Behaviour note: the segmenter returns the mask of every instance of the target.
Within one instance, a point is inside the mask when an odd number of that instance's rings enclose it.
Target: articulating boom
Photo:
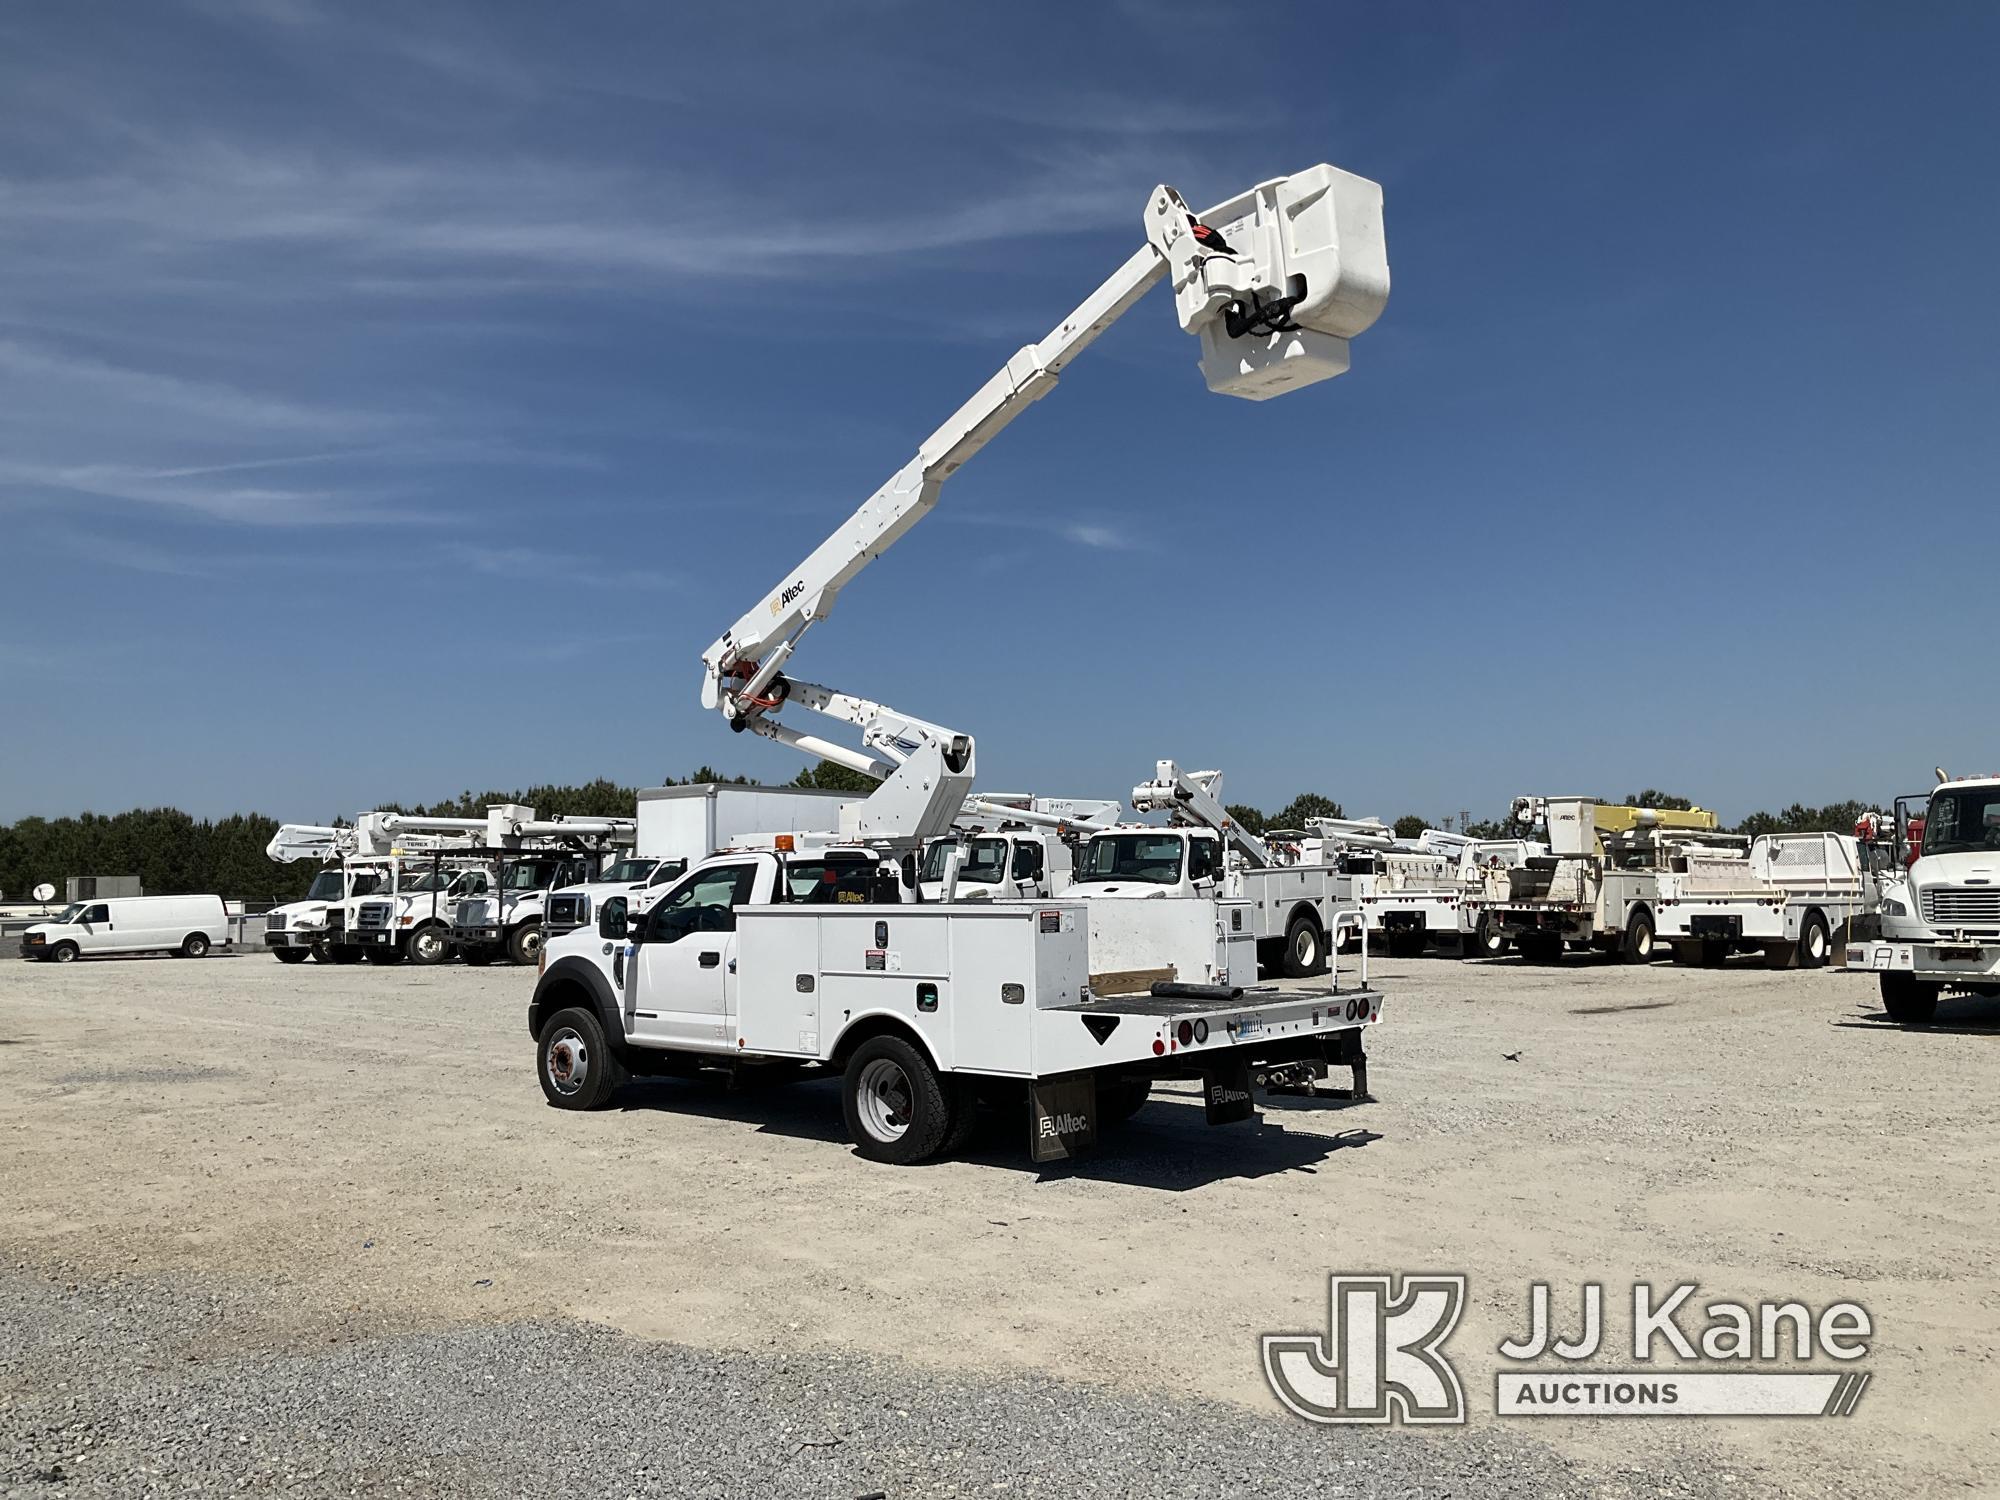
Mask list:
[[[906,841],[947,832],[974,780],[974,742],[969,736],[835,690],[786,677],[784,669],[806,630],[829,613],[842,589],[930,511],[944,482],[1027,407],[1051,390],[1065,366],[1161,279],[1171,282],[1182,328],[1202,339],[1202,369],[1211,389],[1259,401],[1345,372],[1348,340],[1374,323],[1387,299],[1388,272],[1378,184],[1325,165],[1264,183],[1196,219],[1178,192],[1163,185],[1149,195],[1144,215],[1147,243],[1041,341],[1025,347],[922,444],[914,458],[705,652],[702,701],[731,724],[882,780],[842,833],[859,838]],[[861,728],[861,750],[798,732],[775,717],[789,701]]]
[[[1227,810],[1221,800],[1222,773],[1218,770],[1182,772],[1172,760],[1157,761],[1155,779],[1133,787],[1132,806],[1139,812],[1166,811],[1174,823],[1210,828],[1222,836],[1230,852],[1240,857],[1247,867],[1257,869],[1269,868],[1275,863],[1268,845],[1245,829]]]

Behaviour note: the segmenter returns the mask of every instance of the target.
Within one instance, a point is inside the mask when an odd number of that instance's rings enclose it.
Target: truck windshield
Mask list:
[[[565,868],[554,861],[528,861],[510,865],[507,869],[504,888],[511,891],[526,891],[547,889],[556,881],[558,869]]]
[[[2000,786],[1959,791],[1942,791],[1932,795],[1925,820],[1922,851],[1925,856],[1958,853],[2000,851]]]
[[[1008,856],[1008,841],[1002,838],[975,838],[964,841],[958,879],[969,884],[994,884],[1005,880]],[[953,841],[941,838],[928,846],[920,875],[923,882],[941,882],[944,878],[947,857]]]
[[[52,921],[56,924],[74,924],[79,920],[90,903],[74,903],[64,908]]]
[[[340,899],[343,891],[342,876],[340,871],[336,869],[321,870],[313,880],[305,898],[312,901],[332,901]]]
[[[657,862],[651,859],[625,858],[616,861],[606,868],[598,878],[602,882],[635,884],[644,882],[652,872]]]
[[[1180,878],[1183,840],[1171,834],[1124,833],[1096,835],[1088,843],[1082,868],[1076,877],[1081,882],[1130,880],[1167,885],[1175,884]]]

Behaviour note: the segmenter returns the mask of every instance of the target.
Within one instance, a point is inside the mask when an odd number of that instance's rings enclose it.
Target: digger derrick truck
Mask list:
[[[1847,945],[1847,971],[1877,974],[1883,1006],[1890,1019],[1904,1025],[1930,1025],[1941,999],[1963,995],[2000,996],[2000,775],[1951,778],[1942,770],[1920,814],[1909,805],[1916,799],[1898,799],[1892,868],[1905,870],[1901,878],[1883,879],[1879,904],[1880,939]]]
[[[1663,837],[1673,831],[1714,832],[1719,820],[1707,809],[1666,809],[1606,804],[1584,797],[1520,797],[1512,804],[1512,821],[1524,828],[1546,827],[1549,855],[1533,857],[1509,873],[1508,895],[1502,900],[1484,905],[1477,918],[1504,933],[1524,958],[1532,962],[1554,962],[1569,948],[1594,949],[1627,962],[1644,963],[1654,958],[1664,855]]]
[[[548,945],[528,1019],[543,1093],[558,1108],[601,1108],[626,1075],[697,1070],[840,1075],[846,1128],[862,1156],[899,1164],[927,1159],[963,1140],[981,1103],[1023,1113],[1034,1159],[1053,1160],[1088,1146],[1098,1127],[1136,1111],[1157,1078],[1199,1078],[1212,1124],[1250,1117],[1252,1077],[1311,1081],[1335,1064],[1354,1068],[1357,1093],[1367,1088],[1359,1032],[1379,1020],[1382,997],[1365,986],[1285,992],[1170,984],[1147,995],[1106,998],[1093,993],[1086,903],[1066,901],[907,902],[899,862],[953,829],[977,774],[973,736],[787,671],[801,642],[863,569],[935,507],[943,482],[1056,383],[1070,361],[1158,282],[1170,283],[1182,328],[1197,337],[1209,389],[1257,401],[1300,390],[1348,369],[1348,341],[1373,324],[1389,293],[1379,186],[1326,165],[1257,186],[1198,217],[1174,189],[1158,186],[1143,206],[1146,243],[1043,339],[1020,350],[836,531],[710,646],[703,656],[702,702],[729,724],[868,775],[876,789],[843,810],[835,847],[777,834],[769,850],[719,853],[697,865],[637,918],[621,910]],[[859,730],[859,748],[800,730],[784,716],[802,709]]]

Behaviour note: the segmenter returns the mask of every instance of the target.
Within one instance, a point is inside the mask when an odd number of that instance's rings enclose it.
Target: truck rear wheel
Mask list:
[[[545,1097],[555,1107],[572,1110],[591,1110],[603,1107],[626,1078],[626,1071],[613,1054],[598,1016],[586,1009],[574,1006],[558,1012],[544,1024],[537,1042],[538,1073]]]
[[[899,1165],[918,1163],[936,1153],[949,1131],[951,1110],[938,1073],[918,1048],[900,1036],[884,1035],[865,1040],[849,1058],[843,1079],[843,1110],[847,1130],[859,1154],[868,1160]]]
[[[370,964],[378,966],[391,966],[399,964],[404,961],[404,954],[393,946],[369,947],[363,955]]]
[[[191,958],[200,958],[206,956],[210,948],[210,941],[204,933],[195,932],[187,934],[178,951],[180,956]]]
[[[1652,961],[1654,945],[1654,924],[1650,913],[1642,908],[1633,912],[1617,951],[1620,962],[1645,963]]]
[[[490,945],[467,945],[460,948],[461,959],[469,966],[482,966],[489,965],[495,957],[495,951]]]
[[[1467,958],[1497,958],[1504,954],[1509,943],[1505,930],[1487,918],[1482,918],[1475,931],[1461,937],[1461,956]]]
[[[1100,1079],[1097,1088],[1097,1111],[1100,1126],[1121,1123],[1131,1118],[1147,1103],[1151,1092],[1151,1080],[1144,1078],[1118,1078],[1109,1080]]]
[[[1911,974],[1899,971],[1886,971],[1880,975],[1880,991],[1885,1010],[1892,1021],[1902,1025],[1927,1025],[1933,1020],[1941,989],[1938,985],[1919,981]]]
[[[337,965],[347,965],[360,962],[363,956],[359,946],[343,944],[338,945],[330,944],[324,949],[327,960]]]
[[[1316,920],[1307,913],[1301,912],[1294,917],[1288,927],[1280,969],[1286,978],[1302,978],[1325,972],[1325,947],[1323,935]]]
[[[308,956],[307,950],[296,948],[281,948],[272,950],[278,961],[287,964],[298,964],[304,962]]]
[[[535,964],[543,947],[543,935],[540,923],[536,921],[519,926],[506,938],[505,949],[509,960],[517,965],[526,966]]]
[[[450,946],[447,932],[441,923],[432,922],[419,927],[410,935],[407,945],[407,957],[418,966],[429,966],[443,961],[448,955]]]
[[[1830,933],[1826,919],[1818,909],[1808,910],[1797,943],[1798,965],[1803,968],[1818,968],[1826,965],[1831,949]]]

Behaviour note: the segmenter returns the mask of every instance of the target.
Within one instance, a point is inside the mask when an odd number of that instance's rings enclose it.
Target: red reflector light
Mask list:
[[[1184,1019],[1179,1025],[1177,1031],[1178,1042],[1182,1047],[1192,1045],[1194,1033],[1192,1023]]]
[[[1152,1049],[1155,1055],[1163,1055],[1166,1050],[1166,1046],[1163,1040],[1156,1037],[1155,1041],[1153,1042]]]

